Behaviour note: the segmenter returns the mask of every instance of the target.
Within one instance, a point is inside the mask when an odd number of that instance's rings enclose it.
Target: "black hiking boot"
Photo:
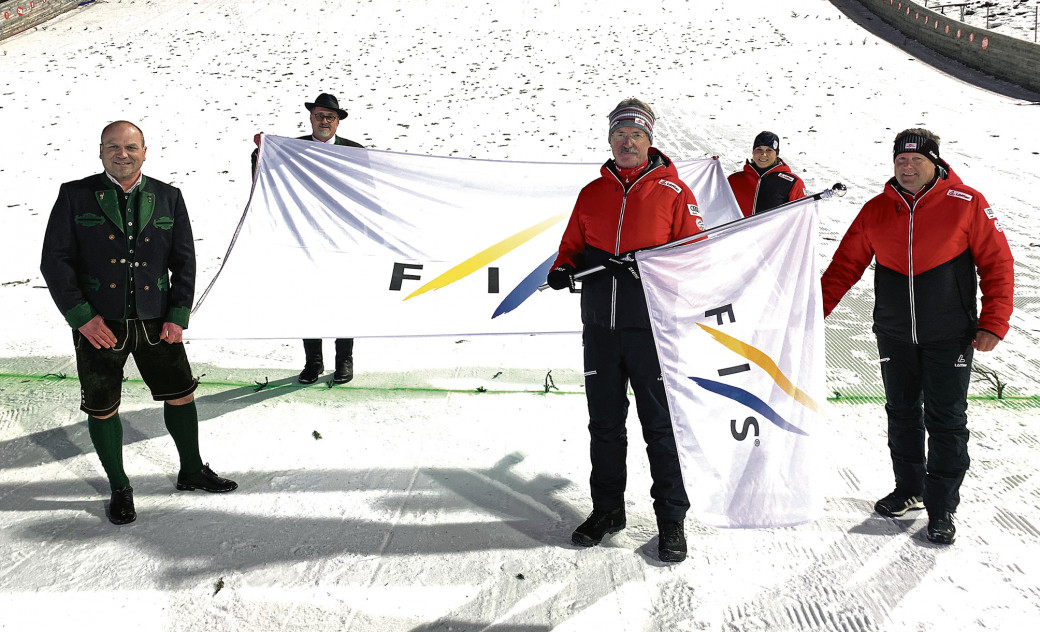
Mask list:
[[[943,512],[940,514],[929,518],[927,530],[927,539],[931,542],[936,544],[949,545],[955,541],[956,535],[956,529],[954,523],[954,518],[952,512]]]
[[[572,542],[578,545],[588,547],[594,546],[600,543],[605,535],[617,532],[625,528],[626,522],[624,508],[619,508],[607,511],[593,510],[586,520],[572,533]]]
[[[662,562],[675,563],[684,561],[687,556],[687,544],[684,532],[684,522],[680,521],[658,521],[659,533],[659,558]]]

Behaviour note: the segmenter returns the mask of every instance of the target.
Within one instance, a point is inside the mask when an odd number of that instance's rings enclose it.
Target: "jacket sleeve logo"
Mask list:
[[[682,192],[680,186],[667,180],[662,179],[657,182],[660,184],[668,187],[675,191],[678,195]]]
[[[694,204],[687,204],[689,214],[692,216],[696,216],[700,217],[702,214],[700,210],[698,205]]]
[[[974,197],[970,194],[965,192],[950,189],[947,194],[948,196],[953,197],[967,201],[971,201]]]

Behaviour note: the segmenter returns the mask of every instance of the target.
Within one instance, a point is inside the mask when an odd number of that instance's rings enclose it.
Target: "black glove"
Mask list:
[[[610,257],[603,265],[608,271],[616,277],[626,275],[630,275],[638,280],[640,278],[634,254],[634,250]]]
[[[571,264],[564,264],[555,268],[549,272],[546,279],[548,284],[552,289],[557,290],[568,288],[573,292],[575,289],[575,281],[573,277],[573,273],[575,269]]]

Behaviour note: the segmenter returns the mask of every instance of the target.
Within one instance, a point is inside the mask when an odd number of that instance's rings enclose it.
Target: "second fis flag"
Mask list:
[[[718,527],[757,528],[789,526],[808,522],[819,516],[823,496],[816,487],[819,443],[815,436],[821,425],[824,400],[824,348],[820,282],[816,267],[816,201],[809,199],[784,209],[742,220],[698,242],[673,248],[637,253],[668,400],[684,481],[694,514],[703,523]]]

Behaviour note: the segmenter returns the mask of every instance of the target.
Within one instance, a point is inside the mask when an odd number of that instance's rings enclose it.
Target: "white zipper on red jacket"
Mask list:
[[[758,175],[758,180],[757,180],[755,193],[752,205],[751,215],[757,214],[757,197],[759,193],[760,187],[765,175],[769,174],[775,169],[779,167],[782,163],[778,161],[776,165],[775,165],[765,172]]]
[[[645,171],[638,177],[627,188],[616,172],[611,171],[622,188],[623,192],[623,196],[620,214],[616,233],[614,253],[615,256],[620,254],[620,240],[628,193],[631,190],[645,177],[649,175],[660,167],[655,167]],[[617,289],[617,279],[612,276],[611,308],[610,323],[610,329],[614,331],[616,323]]]
[[[911,339],[914,344],[918,344],[914,282],[913,238],[914,232],[914,210],[922,198],[938,183],[937,179],[918,193],[913,195],[913,204],[909,203],[903,195],[897,190],[898,197],[907,205],[909,214],[908,231],[908,280]]]

